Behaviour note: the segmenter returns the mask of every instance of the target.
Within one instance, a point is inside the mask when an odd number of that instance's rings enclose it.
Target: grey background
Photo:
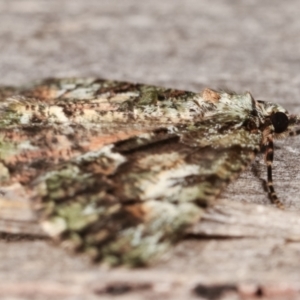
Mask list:
[[[153,0],[149,1],[129,0],[116,1],[102,0],[0,0],[0,63],[1,85],[20,85],[47,77],[90,76],[160,85],[199,92],[203,87],[226,88],[241,92],[249,89],[255,98],[280,103],[293,113],[300,113],[299,93],[300,89],[300,2],[296,0],[251,0],[247,1],[229,0]],[[198,297],[192,290],[198,284],[230,283],[251,290],[253,282],[257,285],[264,284],[267,296],[281,284],[287,285],[297,298],[299,288],[300,274],[300,247],[298,243],[288,245],[284,239],[247,239],[219,240],[215,238],[197,241],[188,241],[177,246],[170,259],[149,269],[136,271],[120,270],[109,271],[91,265],[82,257],[70,257],[63,251],[42,240],[16,239],[5,236],[0,242],[0,293],[18,298],[39,299],[71,299],[112,297],[109,288],[112,283],[122,284],[126,277],[132,285],[130,290],[120,294],[119,299],[139,299],[143,297],[149,299]],[[274,179],[278,194],[290,210],[300,210],[299,187],[300,138],[277,143],[275,150]],[[227,189],[221,198],[264,204],[268,207],[269,201],[263,187],[263,179],[266,175],[265,167],[261,159]],[[228,255],[220,257],[220,249]]]

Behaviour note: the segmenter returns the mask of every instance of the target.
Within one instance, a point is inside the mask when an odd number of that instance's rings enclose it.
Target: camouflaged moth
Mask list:
[[[251,163],[256,154],[264,149],[268,173],[267,178],[270,200],[279,207],[283,207],[274,190],[272,180],[273,140],[300,133],[294,129],[299,123],[299,117],[290,114],[281,106],[267,102],[255,100],[250,93],[238,94],[207,89],[200,93],[196,93],[145,85],[95,79],[49,79],[28,88],[16,88],[4,87],[0,89],[0,174],[2,187],[20,183],[39,214],[42,226],[49,235],[61,241],[64,246],[87,253],[95,259],[113,264],[143,265],[183,235],[186,228],[199,220],[205,208],[215,200],[224,187]]]

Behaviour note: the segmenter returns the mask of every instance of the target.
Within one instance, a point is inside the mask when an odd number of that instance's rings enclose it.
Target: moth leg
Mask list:
[[[267,179],[268,193],[272,203],[276,205],[278,208],[283,209],[285,208],[282,202],[278,198],[273,185],[272,172],[273,159],[274,149],[273,139],[269,139],[269,142],[266,149],[265,154],[265,158],[267,166]]]

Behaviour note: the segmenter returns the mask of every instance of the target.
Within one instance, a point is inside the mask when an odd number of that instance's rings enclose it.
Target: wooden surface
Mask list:
[[[1,84],[19,85],[46,77],[77,76],[96,76],[105,78],[140,82],[196,91],[208,86],[213,88],[226,87],[239,92],[249,89],[255,98],[280,103],[293,113],[300,113],[300,38],[299,2],[295,0],[236,1],[228,0],[205,1],[189,0],[142,1],[132,0],[119,1],[103,0],[0,0],[0,64]],[[270,206],[264,187],[266,169],[261,158],[235,182],[230,185],[215,206],[208,211],[204,221],[192,228],[187,238],[149,268],[136,270],[118,269],[109,270],[89,263],[83,256],[72,256],[49,242],[43,235],[25,203],[16,215],[0,198],[0,299],[225,299],[300,299],[300,184],[300,137],[275,143],[274,183],[277,193],[287,206],[287,211],[280,211]]]

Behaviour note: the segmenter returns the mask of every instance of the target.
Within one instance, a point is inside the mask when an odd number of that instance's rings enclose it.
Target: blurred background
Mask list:
[[[230,0],[163,0],[142,1],[136,0],[125,0],[119,1],[101,0],[0,0],[0,84],[21,84],[46,77],[77,76],[93,76],[155,84],[197,91],[206,86],[214,88],[225,87],[239,91],[249,90],[256,96],[271,99],[275,102],[284,102],[288,108],[298,101],[300,76],[299,70],[300,64],[300,20],[299,16],[300,2],[296,0],[283,1],[275,0],[250,0],[246,1]]]

